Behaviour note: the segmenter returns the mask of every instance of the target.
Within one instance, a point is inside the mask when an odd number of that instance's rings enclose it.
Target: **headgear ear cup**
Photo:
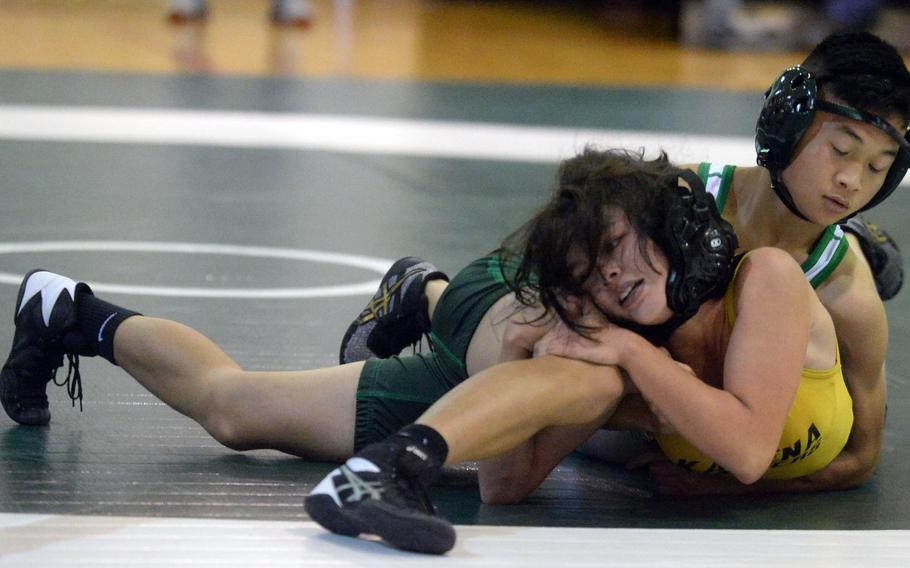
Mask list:
[[[814,103],[817,97],[817,83],[813,75],[803,68],[796,66],[787,69],[778,77],[766,93],[764,101],[756,126],[755,143],[758,163],[772,171],[779,171],[785,168],[791,160],[797,144],[808,129],[814,117],[815,107]]]
[[[678,315],[684,318],[691,317],[705,300],[722,294],[732,275],[732,261],[738,242],[731,225],[720,216],[713,197],[706,192],[700,178],[692,172],[685,170],[680,175],[689,185],[689,189],[678,185],[668,188],[666,200],[666,219],[663,239],[670,264],[670,272],[667,279],[667,295],[670,308]]]
[[[694,315],[706,300],[722,296],[733,275],[733,261],[738,242],[731,225],[721,217],[713,197],[704,188],[703,182],[695,173],[688,170],[680,170],[677,174],[688,183],[689,188],[680,185],[676,175],[664,182],[662,225],[656,238],[667,257],[668,269],[666,288],[667,303],[674,315],[665,323],[653,325],[642,325],[629,320],[619,320],[602,311],[609,321],[635,332],[657,345],[663,344],[677,328]]]

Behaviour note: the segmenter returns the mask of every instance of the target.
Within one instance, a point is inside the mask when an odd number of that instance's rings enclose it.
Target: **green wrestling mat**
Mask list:
[[[672,141],[671,157],[746,148],[740,163],[746,165],[757,96],[696,91],[486,86],[53,73],[0,72],[0,272],[11,280],[37,265],[95,283],[127,287],[106,297],[144,313],[179,320],[207,334],[245,368],[279,370],[333,365],[342,333],[370,294],[273,299],[262,290],[333,288],[377,279],[377,271],[340,255],[382,260],[417,254],[451,272],[492,248],[535,209],[553,175],[555,161],[587,143],[590,129],[610,144],[649,144],[652,139]],[[160,403],[121,371],[102,361],[83,359],[84,411],[71,407],[63,389],[51,388],[53,420],[49,428],[18,428],[4,415],[0,422],[0,513],[301,520],[303,495],[332,467],[265,451],[241,454],[220,446],[195,424]],[[891,331],[887,432],[878,473],[861,489],[823,494],[679,499],[654,496],[647,475],[577,457],[570,458],[523,504],[504,507],[482,506],[470,466],[451,471],[432,492],[442,514],[458,524],[596,527],[819,529],[910,529],[910,475],[902,435],[910,430],[910,327],[907,292],[887,304]],[[871,217],[901,244],[910,243],[910,195],[904,187]],[[0,345],[10,345],[16,284],[0,283]],[[288,250],[335,254],[329,264],[290,257]],[[219,297],[213,290],[253,290],[247,297]],[[280,129],[230,128],[235,119],[246,125],[279,124]],[[154,295],[133,289],[141,284],[177,295]],[[489,135],[494,151],[485,155],[477,141]],[[408,132],[394,141],[383,127]],[[196,255],[174,243],[196,244]]]

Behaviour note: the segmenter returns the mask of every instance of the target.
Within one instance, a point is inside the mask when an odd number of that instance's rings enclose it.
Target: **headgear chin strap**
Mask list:
[[[794,66],[784,71],[766,92],[764,102],[756,125],[755,144],[758,164],[768,169],[771,175],[772,188],[788,209],[802,219],[809,221],[797,208],[788,190],[781,180],[781,173],[793,159],[796,147],[810,125],[817,111],[826,112],[869,124],[883,131],[899,144],[898,154],[891,166],[879,191],[859,212],[872,208],[884,200],[897,188],[910,166],[910,130],[902,134],[881,117],[851,107],[822,100],[818,90],[818,80],[811,72],[801,66]]]
[[[713,196],[707,193],[700,178],[691,171],[683,170],[680,175],[688,183],[689,189],[676,183],[666,189],[664,200],[665,221],[660,236],[660,243],[668,258],[669,269],[666,286],[668,305],[674,315],[667,322],[657,325],[642,325],[626,320],[614,322],[643,336],[654,344],[663,344],[677,328],[694,315],[706,300],[723,296],[734,272],[733,260],[738,241],[731,225],[721,218]]]

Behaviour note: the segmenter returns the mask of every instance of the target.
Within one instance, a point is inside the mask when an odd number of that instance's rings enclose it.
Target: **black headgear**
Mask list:
[[[732,226],[721,217],[713,196],[707,193],[700,178],[691,171],[684,170],[680,176],[689,184],[690,189],[677,185],[670,188],[665,197],[666,218],[663,238],[670,269],[667,280],[668,305],[674,313],[688,320],[705,300],[723,295],[733,271],[732,261],[738,242]]]
[[[791,195],[780,179],[781,173],[792,160],[796,146],[811,124],[816,111],[827,112],[870,124],[885,132],[900,145],[898,154],[891,166],[879,191],[860,211],[874,207],[888,197],[898,186],[910,166],[910,131],[901,134],[885,120],[875,115],[851,107],[822,100],[819,95],[817,79],[810,71],[800,66],[794,66],[784,71],[775,81],[766,93],[763,105],[756,126],[755,144],[758,164],[768,169],[772,178],[772,188],[789,210],[802,219],[808,220],[796,207]]]
[[[628,321],[614,322],[640,334],[656,344],[664,343],[676,328],[693,316],[706,300],[722,296],[733,275],[734,267],[733,258],[738,245],[737,238],[731,225],[720,216],[713,196],[707,193],[700,178],[691,171],[683,170],[680,175],[688,183],[689,189],[675,182],[665,190],[663,207],[665,214],[665,219],[659,240],[668,258],[669,271],[666,286],[668,305],[674,315],[667,322],[657,325],[642,325]]]

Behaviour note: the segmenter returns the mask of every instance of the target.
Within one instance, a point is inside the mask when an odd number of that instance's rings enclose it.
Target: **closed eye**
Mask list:
[[[619,245],[625,234],[621,234],[612,240],[606,243],[603,248],[603,253],[610,253],[615,250]]]

